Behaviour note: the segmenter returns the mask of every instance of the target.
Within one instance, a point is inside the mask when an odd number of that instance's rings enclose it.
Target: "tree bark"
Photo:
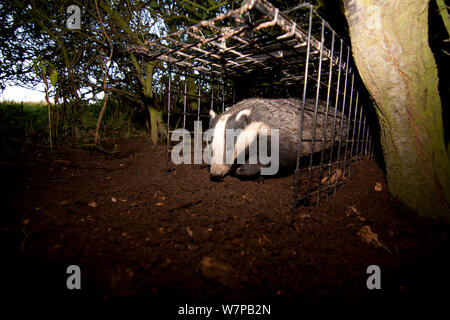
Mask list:
[[[150,105],[148,101],[153,100],[153,72],[156,65],[156,62],[153,61],[145,62],[143,68],[139,62],[133,54],[130,55],[133,64],[137,71],[139,80],[143,88],[143,92],[145,99],[144,104],[149,113],[150,124],[151,136],[152,143],[157,144],[160,140],[158,136],[158,132],[162,132],[163,128],[165,127],[162,118],[162,112],[157,110],[156,105]]]
[[[162,139],[165,135],[165,127],[162,116],[162,112],[157,110],[156,108],[149,106],[147,106],[150,116],[150,121],[151,139],[153,144],[157,144],[160,140],[160,135]]]
[[[393,0],[389,1],[369,0],[344,0],[346,17],[349,25],[354,58],[360,74],[367,88],[375,101],[381,129],[381,140],[386,166],[389,192],[421,215],[436,218],[441,218],[450,223],[450,156],[444,142],[444,136],[441,101],[438,90],[438,77],[436,64],[428,43],[428,8],[429,0]]]

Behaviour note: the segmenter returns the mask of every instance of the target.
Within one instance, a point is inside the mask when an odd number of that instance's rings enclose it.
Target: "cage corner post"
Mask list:
[[[171,69],[169,68],[168,84],[167,89],[167,113],[166,134],[166,154],[165,161],[166,159],[165,168],[165,173],[166,175],[169,171],[169,167],[168,169],[169,164],[170,134],[170,113],[171,107],[170,109],[171,101],[171,82],[172,80]]]
[[[299,138],[297,154],[295,174],[295,179],[293,199],[293,204],[291,214],[291,220],[290,222],[293,227],[294,223],[296,210],[298,203],[298,185],[299,179],[300,165],[302,142],[302,138],[304,115],[305,103],[306,99],[307,87],[308,72],[311,41],[312,21],[313,9],[310,5],[309,16],[308,31],[307,44],[307,48],[305,66],[305,72],[303,90],[302,101],[301,114],[299,122]]]

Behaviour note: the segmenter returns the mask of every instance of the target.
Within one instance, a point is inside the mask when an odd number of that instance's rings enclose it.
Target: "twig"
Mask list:
[[[20,246],[21,252],[24,254],[22,255],[26,255],[25,249],[25,245],[28,238],[31,234],[31,232],[26,232],[25,228],[22,228],[22,231],[24,235],[24,238]]]

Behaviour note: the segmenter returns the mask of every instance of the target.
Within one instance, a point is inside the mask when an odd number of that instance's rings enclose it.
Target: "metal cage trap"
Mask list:
[[[133,52],[143,55],[145,59],[159,61],[163,70],[158,80],[167,104],[165,111],[167,135],[166,156],[166,172],[169,168],[171,146],[170,135],[176,127],[193,131],[192,120],[208,122],[208,110],[221,112],[244,98],[258,97],[267,98],[298,98],[301,115],[299,146],[295,176],[292,217],[299,204],[319,203],[320,199],[336,193],[336,189],[351,175],[351,163],[364,157],[373,158],[374,149],[366,116],[356,84],[359,80],[355,75],[350,59],[351,53],[350,49],[325,20],[316,12],[311,4],[304,3],[282,12],[266,0],[245,0],[240,8],[221,13],[216,17],[148,42],[142,46],[130,48]],[[318,119],[325,122],[322,127],[333,126],[339,133],[339,139],[334,141],[329,149],[322,148],[321,152],[310,152],[310,156],[303,157],[302,142],[307,141],[302,132],[307,126],[304,122],[305,99],[315,99],[314,119],[308,126],[312,132],[311,147],[315,145]],[[321,140],[333,139],[324,135]]]

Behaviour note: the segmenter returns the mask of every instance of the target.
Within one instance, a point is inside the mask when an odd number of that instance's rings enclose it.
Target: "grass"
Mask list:
[[[27,146],[32,145],[50,145],[48,122],[48,111],[46,102],[28,102],[2,101],[0,104],[0,153],[9,153],[19,151],[24,152]],[[53,119],[55,127],[53,135],[53,144],[92,143],[98,116],[101,106],[101,101],[95,101],[94,103],[84,104],[80,118],[77,111],[72,111],[70,105],[64,113],[62,104],[52,105],[53,115]],[[131,123],[129,120],[131,114],[129,106],[123,106],[120,109],[116,102],[110,100],[101,127],[101,133],[103,138],[114,138],[136,133],[136,123]]]
[[[40,142],[46,144],[45,132],[48,127],[48,122],[47,109],[45,104],[28,102],[20,103],[12,101],[4,101],[0,103],[0,151],[8,153],[29,142],[39,143]]]

